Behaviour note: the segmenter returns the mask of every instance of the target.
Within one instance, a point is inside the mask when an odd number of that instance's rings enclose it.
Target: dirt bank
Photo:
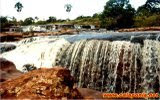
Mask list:
[[[143,27],[139,28],[134,28],[122,29],[117,30],[120,32],[130,32],[143,31],[160,31],[160,27]]]

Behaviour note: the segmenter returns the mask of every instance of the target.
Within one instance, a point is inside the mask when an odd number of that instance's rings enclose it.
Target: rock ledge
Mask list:
[[[34,70],[25,74],[24,74],[19,77],[18,78],[6,81],[0,84],[0,92],[1,98],[16,99],[65,99],[63,98],[70,99],[77,99],[81,98],[82,100],[82,97],[76,88],[73,88],[74,82],[73,78],[70,74],[70,71],[61,67],[56,67],[48,69],[43,68],[36,70]]]

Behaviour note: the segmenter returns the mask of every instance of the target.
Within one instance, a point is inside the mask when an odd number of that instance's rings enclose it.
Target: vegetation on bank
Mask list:
[[[67,20],[57,19],[56,17],[52,16],[51,16],[46,20],[39,20],[38,16],[34,18],[30,17],[22,21],[23,20],[17,21],[13,16],[12,18],[8,17],[1,16],[0,18],[1,24],[1,28],[4,28],[9,26],[12,25],[16,26],[17,25],[33,25],[54,24],[71,24],[90,25],[94,25],[98,26],[102,28],[111,29],[132,28],[139,27],[145,27],[160,26],[160,0],[147,0],[145,4],[141,6],[136,10],[131,5],[129,2],[129,0],[109,0],[106,4],[102,13],[97,14],[97,13],[92,16],[80,16],[73,20]]]
[[[101,15],[100,18],[101,23],[101,27],[103,27],[109,29],[117,29],[124,28],[141,27],[147,27],[156,26],[160,26],[159,20],[160,18],[160,0],[147,0],[145,4],[141,6],[136,10],[133,8],[129,2],[129,0],[109,0],[106,4],[104,8],[104,10]]]

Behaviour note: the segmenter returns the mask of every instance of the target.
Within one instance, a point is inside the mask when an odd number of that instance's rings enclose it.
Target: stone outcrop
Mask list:
[[[21,73],[23,72],[18,71],[15,66],[14,63],[11,62],[3,58],[0,58],[0,82],[3,82],[7,80],[15,78],[23,74]]]
[[[0,53],[2,53],[7,52],[16,48],[16,46],[12,44],[0,44]]]
[[[68,99],[75,99],[82,98],[82,97],[76,88],[73,87],[74,83],[74,79],[73,78],[70,74],[70,71],[66,69],[59,67],[56,67],[48,69],[43,68],[36,70],[34,70],[22,75],[19,77],[13,80],[9,80],[4,82],[0,84],[0,93],[2,100],[3,98],[8,99]]]

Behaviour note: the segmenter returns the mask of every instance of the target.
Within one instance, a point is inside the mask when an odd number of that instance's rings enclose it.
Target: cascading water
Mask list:
[[[114,41],[112,42],[104,40],[83,40],[74,43],[64,49],[64,51],[59,53],[58,55],[56,65],[65,66],[71,70],[71,75],[75,76],[76,82],[79,87],[85,87],[94,89],[107,92],[115,92],[119,93],[128,92],[159,92],[160,82],[160,43],[159,41],[149,40],[144,40],[144,44],[142,45],[138,43],[132,43],[128,41]]]
[[[129,92],[135,93],[144,92],[160,92],[160,36],[159,32],[151,33],[144,32],[138,33],[122,33],[100,34],[84,34],[74,35],[58,36],[38,37],[26,39],[21,41],[16,44],[16,49],[8,52],[3,53],[0,57],[3,57],[15,63],[17,69],[23,71],[23,66],[26,65],[32,65],[32,64],[38,68],[42,67],[46,67],[48,68],[52,67],[56,65],[65,67],[71,69],[71,74],[75,77],[76,83],[79,87],[85,87],[94,89],[105,92],[114,92],[118,93]]]
[[[144,51],[142,51],[143,61],[142,59],[143,63],[143,69],[145,70],[142,70],[142,77],[144,78],[143,83],[145,91],[152,92],[160,92],[160,42],[156,41],[151,41],[151,40],[149,41],[145,40],[144,42],[144,46],[142,50]]]
[[[63,47],[69,45],[70,43],[64,39],[60,38],[50,38],[52,39],[46,38],[31,38],[20,41],[17,45],[17,47],[16,49],[9,52],[4,53],[0,56],[7,59],[15,63],[17,69],[21,71],[25,71],[24,70],[23,66],[28,65],[32,65],[38,68],[43,67],[50,68],[54,66],[55,66],[55,61],[57,53],[57,52],[61,52],[59,51],[63,50]]]

